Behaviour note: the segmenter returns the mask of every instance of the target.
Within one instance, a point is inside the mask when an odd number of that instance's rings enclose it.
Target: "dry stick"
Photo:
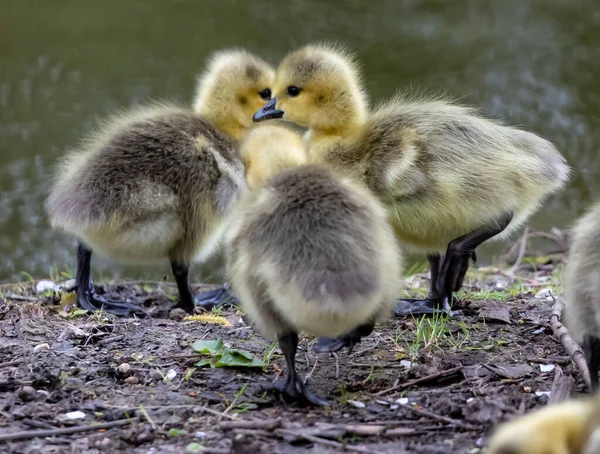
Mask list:
[[[451,375],[463,369],[462,365],[450,369],[438,372],[410,381],[402,383],[374,394],[374,396],[378,397],[391,392],[418,384],[430,381],[447,375]]]
[[[6,297],[4,298],[17,301],[36,302],[37,302],[41,300],[40,298],[35,297],[25,296],[13,294],[8,294],[4,296]]]
[[[468,430],[479,430],[478,428],[473,426],[454,419],[438,415],[422,408],[414,407],[410,405],[401,405],[401,407],[413,412],[421,416],[424,416],[436,420],[442,421],[452,425],[458,427]],[[380,399],[385,401],[391,405],[397,405],[396,403],[389,399],[372,394],[366,392],[366,395],[372,398],[376,399]]]
[[[564,325],[560,321],[561,315],[564,308],[565,304],[560,298],[555,298],[550,292],[550,295],[554,302],[550,319],[550,323],[553,331],[554,336],[558,339],[577,365],[581,372],[587,387],[591,390],[590,374],[585,357],[580,347],[573,339]]]
[[[512,267],[508,270],[508,274],[513,278],[517,269],[521,264],[526,252],[529,231],[529,227],[526,227],[521,238],[519,250],[517,257]]]
[[[305,377],[303,382],[306,384],[308,380],[312,378],[312,376],[318,363],[318,357],[316,357],[315,362],[311,370]]]
[[[231,421],[221,422],[218,427],[222,430],[243,429],[269,430],[273,430],[277,428],[281,425],[282,419],[277,417],[276,419],[256,420],[249,420]]]
[[[28,439],[38,437],[48,437],[62,435],[67,435],[81,432],[97,430],[123,426],[139,421],[139,418],[135,417],[126,419],[92,425],[43,430],[37,430],[17,432],[13,433],[0,435],[0,442],[12,441],[24,439]]]
[[[16,360],[3,363],[0,363],[0,368],[4,367],[8,367],[15,366],[19,365],[25,361],[21,359],[17,360]]]
[[[319,437],[304,433],[300,431],[296,431],[283,429],[276,429],[275,432],[279,434],[300,437],[312,442],[317,443],[339,449],[348,451],[355,452],[370,454],[377,454],[378,451],[376,451],[371,448],[364,448],[356,446],[347,445],[331,440],[324,439]]]
[[[186,404],[182,405],[149,405],[144,407],[147,409],[166,409],[189,408],[197,408],[203,411],[211,414],[217,416],[224,416],[231,420],[235,420],[237,417],[226,414],[225,415],[221,412],[211,409],[202,405],[194,404]],[[138,407],[131,407],[111,405],[106,405],[106,407],[119,409],[124,411],[129,410],[138,410]]]

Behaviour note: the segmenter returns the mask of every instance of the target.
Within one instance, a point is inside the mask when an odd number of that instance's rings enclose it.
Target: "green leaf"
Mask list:
[[[195,342],[192,346],[193,350],[197,352],[206,354],[215,355],[220,354],[224,347],[222,341],[220,338],[216,340],[200,340]]]
[[[187,431],[186,431],[182,429],[177,429],[173,428],[169,430],[169,435],[173,437],[177,437],[178,436],[187,434]]]
[[[203,359],[194,364],[196,365],[195,366],[200,367],[207,366],[211,366],[212,368],[212,364],[210,359]]]
[[[233,349],[231,350],[225,350],[223,354],[214,367],[238,367],[261,368],[266,366],[263,360],[255,357],[250,353],[242,350]]]
[[[74,316],[78,316],[87,314],[89,312],[85,309],[78,309],[73,311],[72,312],[71,310],[70,315]]]
[[[198,453],[203,451],[204,450],[204,446],[201,444],[195,442],[191,442],[193,443],[188,444],[186,448],[186,452],[194,453]]]

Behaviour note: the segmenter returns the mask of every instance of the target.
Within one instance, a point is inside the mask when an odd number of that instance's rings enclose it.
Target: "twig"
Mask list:
[[[222,430],[245,429],[268,430],[273,430],[277,428],[281,425],[282,419],[280,418],[273,419],[269,419],[261,420],[262,419],[249,420],[231,421],[221,422],[218,427]]]
[[[0,368],[7,367],[16,366],[21,364],[25,361],[21,359],[19,359],[17,360],[11,361],[3,363],[0,363]]]
[[[112,337],[99,340],[96,344],[98,346],[103,346],[120,340],[124,338],[126,336],[122,335],[117,335]]]
[[[40,437],[49,437],[54,436],[67,435],[81,432],[98,430],[124,426],[139,421],[138,417],[125,419],[98,424],[65,428],[25,431],[0,435],[0,442],[12,441]]]
[[[189,408],[197,408],[205,412],[212,414],[216,416],[221,416],[224,414],[222,413],[204,406],[202,405],[189,404],[185,405],[153,405],[145,406],[145,408],[150,409],[166,409]],[[119,409],[124,411],[129,410],[138,410],[138,407],[127,407],[112,405],[105,405],[106,407]],[[236,416],[226,415],[224,416],[231,420],[235,420]]]
[[[376,451],[371,448],[364,448],[357,446],[347,445],[331,440],[324,439],[319,437],[308,434],[301,431],[296,431],[284,429],[276,429],[275,432],[279,434],[298,437],[303,438],[314,443],[317,443],[339,449],[339,450],[343,450],[368,454],[374,454],[381,453],[381,451]]]
[[[6,294],[5,297],[7,299],[18,301],[37,302],[41,300],[40,298],[35,297],[25,296],[13,294]]]
[[[425,382],[437,379],[445,376],[452,375],[462,370],[463,366],[462,365],[446,370],[434,373],[417,379],[402,383],[397,385],[374,394],[374,396],[378,397],[391,392]]]
[[[244,392],[247,386],[247,383],[245,383],[240,390],[236,395],[234,399],[231,403],[219,417],[218,419],[219,421],[224,417],[226,417],[229,412],[230,411],[234,408],[239,398]]]
[[[305,376],[304,380],[304,384],[306,384],[309,379],[311,378],[318,363],[318,357],[316,357],[315,362],[310,372]]]
[[[340,375],[339,358],[338,354],[335,352],[333,352],[333,354],[336,360],[335,367],[335,378],[338,379],[339,379]]]
[[[560,321],[565,304],[562,299],[554,297],[551,292],[550,295],[554,303],[552,309],[550,321],[554,336],[558,339],[569,354],[573,359],[582,373],[585,382],[588,387],[590,387],[589,371],[585,360],[585,356],[581,348],[573,339],[570,335],[567,329]]]
[[[550,292],[550,295],[553,300],[553,304],[550,321],[554,336],[559,340],[565,349],[573,359],[580,370],[587,387],[591,390],[590,374],[585,357],[580,347],[573,339],[570,335],[567,329],[560,321],[560,320],[565,304],[560,298],[556,298]]]
[[[516,259],[512,267],[508,270],[508,274],[513,278],[517,269],[521,264],[526,252],[529,230],[528,225],[524,230],[521,240],[518,254]]]
[[[151,425],[154,430],[158,429],[156,424],[152,419],[146,409],[145,409],[143,404],[140,404],[139,410],[140,412],[144,417]]]
[[[421,416],[424,416],[436,420],[442,421],[453,426],[462,428],[468,430],[480,430],[476,427],[457,420],[436,414],[422,408],[415,407],[411,405],[401,405],[400,407],[408,410]],[[383,398],[373,394],[367,393],[366,395],[370,397],[375,399],[379,399],[383,400],[387,402],[391,405],[396,405],[394,402],[386,398]]]

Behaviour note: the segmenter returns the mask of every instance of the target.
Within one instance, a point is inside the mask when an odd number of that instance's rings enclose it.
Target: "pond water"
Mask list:
[[[57,159],[107,113],[158,98],[190,103],[195,78],[212,50],[235,46],[245,47],[275,64],[288,51],[313,40],[339,40],[357,52],[364,67],[368,88],[375,103],[393,95],[396,90],[424,90],[449,94],[469,104],[481,107],[488,115],[536,132],[557,144],[576,171],[567,190],[553,198],[532,221],[532,228],[567,227],[600,192],[600,159],[597,149],[600,139],[600,11],[593,0],[570,2],[563,0],[443,0],[313,1],[179,0],[164,1],[136,0],[64,0],[57,2],[26,0],[0,0],[0,194],[0,280],[23,279],[22,271],[43,278],[56,268],[74,268],[75,240],[49,228],[42,206]],[[94,269],[106,276],[156,277],[169,274],[168,267],[126,268],[96,259]],[[223,272],[218,259],[196,270],[195,278],[218,283]],[[491,260],[499,247],[484,249],[483,262]]]

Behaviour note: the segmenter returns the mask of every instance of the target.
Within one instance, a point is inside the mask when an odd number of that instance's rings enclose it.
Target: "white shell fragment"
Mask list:
[[[549,391],[536,391],[535,394],[538,397],[542,397],[540,396],[545,395],[549,397],[551,394],[551,392]]]
[[[33,349],[34,352],[37,352],[41,350],[49,350],[50,348],[50,347],[48,343],[41,343],[43,344],[36,345]]]
[[[348,400],[347,403],[357,408],[365,408],[366,405],[362,402],[358,401]]]
[[[408,398],[404,397],[402,398],[398,398],[400,399],[395,400],[395,403],[400,405],[404,405],[408,404],[409,400]]]
[[[553,364],[541,364],[540,367],[541,372],[551,372],[553,369],[554,371],[555,365]]]
[[[410,368],[412,364],[412,362],[408,360],[402,360],[401,359],[400,364],[406,368]]]
[[[64,414],[64,418],[67,420],[71,420],[84,419],[86,416],[86,414],[80,411],[75,411]]]
[[[177,375],[177,373],[174,369],[170,369],[165,376],[163,380],[165,382],[169,382],[173,380]]]

